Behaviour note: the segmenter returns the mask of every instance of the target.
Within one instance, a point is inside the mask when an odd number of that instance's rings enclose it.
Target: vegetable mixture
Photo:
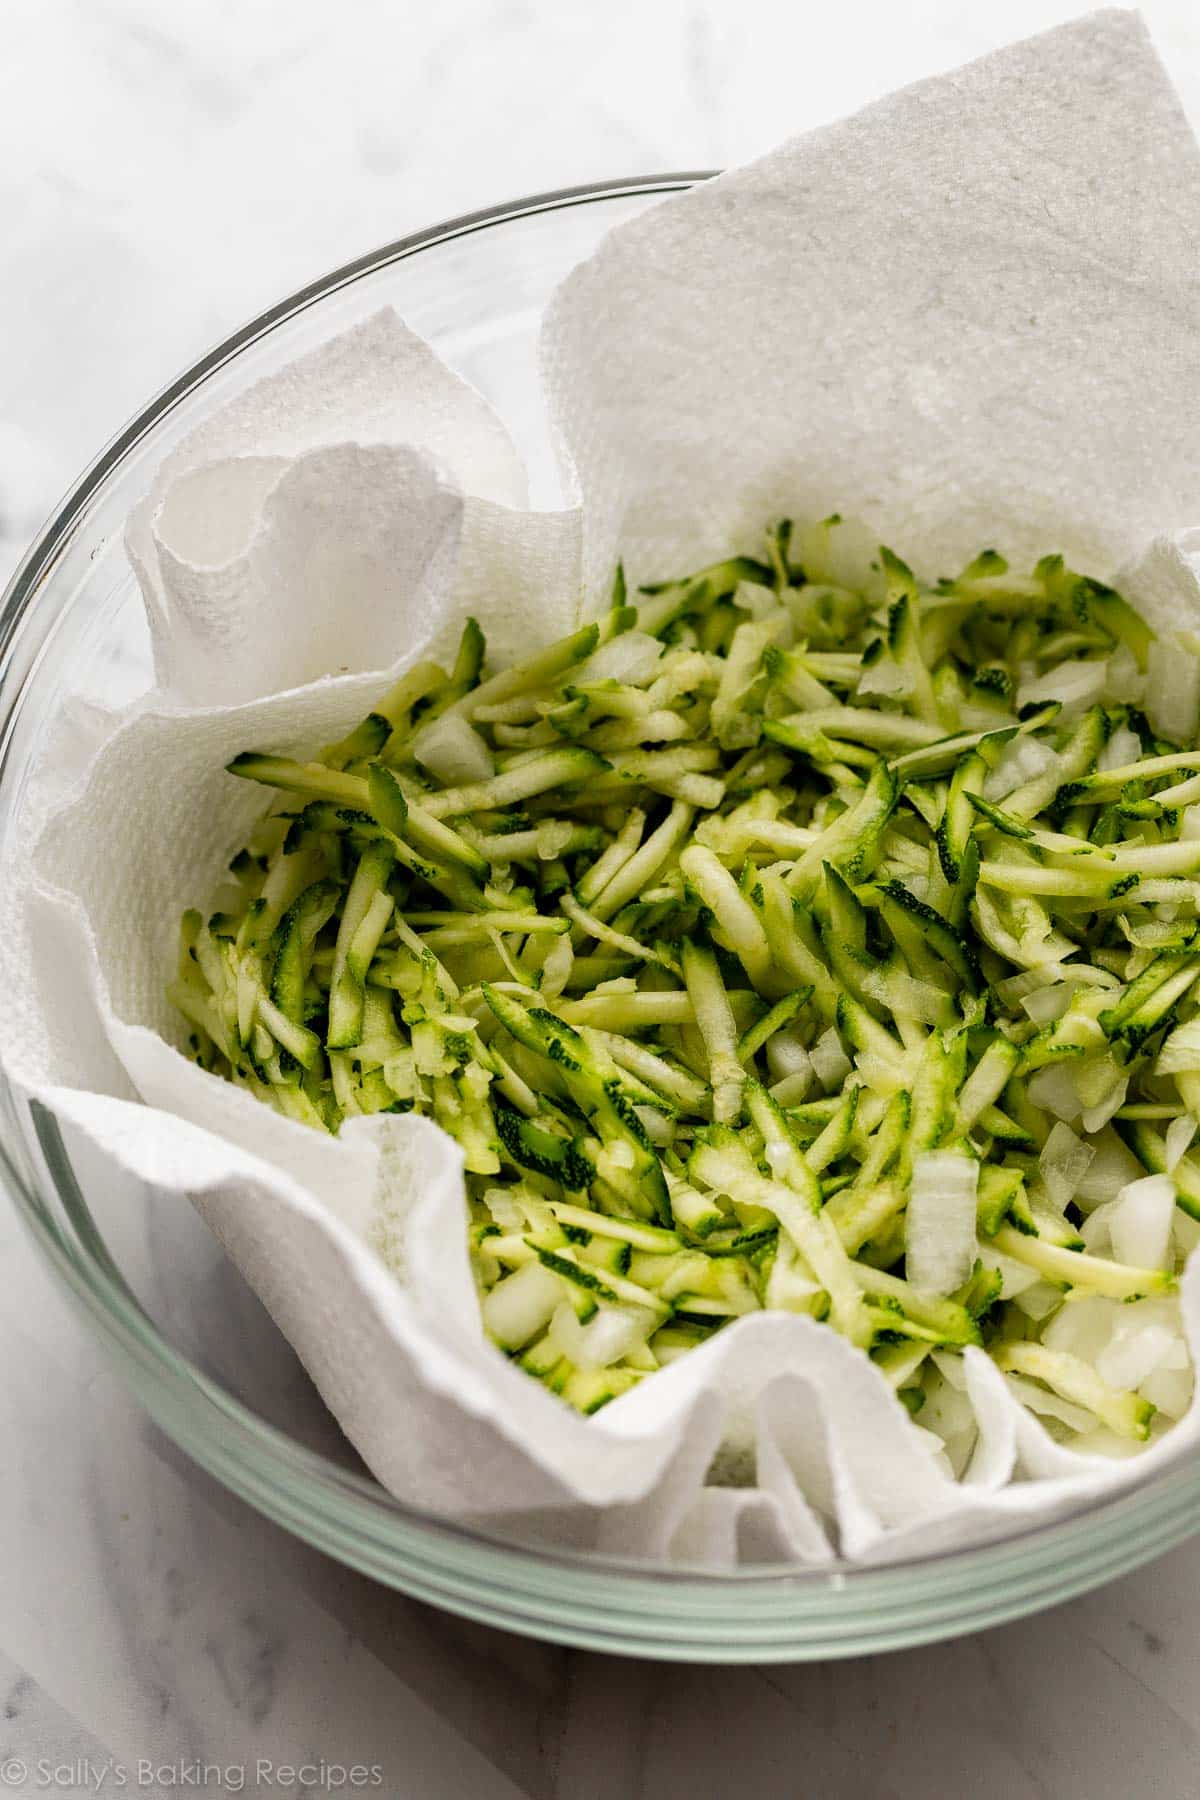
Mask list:
[[[186,913],[173,1002],[188,1019],[196,1061],[317,1131],[375,1111],[422,1112],[454,1137],[465,1159],[471,1252],[487,1334],[532,1376],[589,1413],[743,1316],[767,1308],[808,1314],[861,1347],[959,1474],[975,1441],[960,1352],[977,1344],[1060,1442],[1113,1453],[1157,1433],[1188,1407],[1192,1379],[1175,1290],[1177,1271],[1200,1231],[1200,1158],[1187,1153],[1200,1115],[1200,660],[1190,639],[1159,640],[1117,592],[1048,556],[1020,577],[992,550],[932,587],[837,516],[799,532],[780,524],[761,559],[741,556],[627,597],[622,572],[606,616],[512,668],[486,674],[483,633],[469,620],[453,667],[413,666],[350,735],[305,763],[251,749],[228,767],[272,792],[270,808],[230,867],[235,887],[215,914]]]

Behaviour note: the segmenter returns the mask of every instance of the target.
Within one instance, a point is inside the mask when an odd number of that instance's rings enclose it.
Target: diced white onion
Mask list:
[[[993,802],[1000,802],[1024,783],[1043,773],[1057,761],[1056,752],[1042,740],[1029,736],[1022,736],[1011,741],[1002,752],[995,766],[984,780],[983,797]]]
[[[574,683],[614,680],[627,685],[644,686],[654,679],[663,651],[662,642],[649,634],[635,629],[618,634],[603,645],[571,675]]]
[[[1145,703],[1148,718],[1157,734],[1177,743],[1191,743],[1196,736],[1198,711],[1200,707],[1200,660],[1177,634],[1164,634],[1152,643],[1148,652]]]
[[[1095,1153],[1061,1120],[1053,1127],[1039,1156],[1039,1166],[1048,1195],[1054,1206],[1061,1212],[1072,1199]]]
[[[1108,660],[1108,675],[1106,688],[1103,698],[1107,705],[1140,705],[1144,697],[1145,678],[1138,666],[1137,661],[1129,647],[1121,644]],[[1132,755],[1123,760],[1128,761],[1136,760],[1140,755],[1140,743]],[[1120,764],[1112,763],[1101,766],[1112,767]]]
[[[1063,1297],[1061,1289],[1051,1282],[1039,1279],[1035,1284],[1015,1296],[1013,1304],[1030,1318],[1037,1322],[1046,1318],[1061,1306]]]
[[[1168,1076],[1200,1070],[1200,1016],[1179,1026],[1169,1034],[1161,1046],[1154,1070],[1155,1076]]]
[[[1193,1373],[1190,1367],[1180,1368],[1159,1367],[1143,1380],[1139,1392],[1167,1418],[1180,1419],[1191,1405],[1194,1383]]]
[[[913,684],[912,673],[881,655],[875,663],[865,668],[858,681],[857,692],[861,697],[879,697],[898,698],[905,697],[911,693]]]
[[[1063,981],[1039,987],[1024,995],[1020,1003],[1029,1018],[1039,1025],[1049,1023],[1061,1017],[1070,1004],[1076,990],[1076,983]]]
[[[417,733],[412,746],[415,759],[445,785],[456,785],[489,778],[495,771],[494,760],[486,742],[462,715],[450,713],[436,719]]]
[[[563,1302],[555,1309],[550,1327],[550,1337],[556,1349],[582,1370],[606,1367],[620,1360],[637,1344],[644,1341],[655,1316],[646,1308],[618,1308],[601,1303],[597,1311],[586,1324],[581,1323],[569,1303]]]
[[[932,1459],[943,1472],[952,1479],[957,1479],[954,1464],[947,1450],[947,1444],[935,1433],[910,1419],[910,1431],[920,1447],[928,1451]],[[922,1406],[922,1413],[926,1410]]]
[[[1033,1104],[1061,1121],[1070,1121],[1078,1118],[1082,1110],[1082,1104],[1068,1069],[1060,1065],[1048,1064],[1035,1072],[1028,1082],[1028,1096]]]
[[[925,1383],[925,1402],[921,1408],[919,1428],[932,1434],[944,1447],[946,1457],[956,1478],[962,1475],[970,1459],[978,1434],[978,1427],[973,1408],[965,1390],[938,1373],[929,1375]]]
[[[768,1278],[765,1302],[768,1309],[807,1312],[823,1290],[813,1276],[810,1268],[784,1232]]]
[[[485,1191],[484,1201],[495,1223],[505,1231],[520,1231],[525,1229],[525,1213],[517,1201],[512,1198],[508,1190],[501,1188],[492,1188]]]
[[[831,1026],[818,1039],[811,1052],[812,1067],[823,1087],[828,1091],[840,1086],[852,1068],[836,1028]]]
[[[538,1262],[529,1262],[500,1280],[485,1296],[482,1303],[483,1322],[488,1335],[504,1349],[515,1350],[524,1347],[547,1325],[562,1296],[561,1280]]]
[[[1027,705],[1059,700],[1065,717],[1085,710],[1099,700],[1105,691],[1108,679],[1108,662],[1093,660],[1063,661],[1036,679],[1021,681],[1016,698],[1018,710]]]
[[[978,1164],[971,1158],[950,1150],[919,1153],[913,1162],[910,1198],[905,1219],[906,1274],[915,1288],[932,1296],[946,1296],[964,1285],[970,1277],[975,1261]]]
[[[1047,1348],[1072,1354],[1093,1365],[1101,1351],[1107,1344],[1117,1324],[1123,1303],[1104,1296],[1089,1295],[1067,1301],[1043,1332],[1042,1341]]]
[[[1200,709],[1200,661],[1180,636],[1165,635],[1154,640],[1146,659],[1146,715],[1159,735],[1176,743],[1191,743],[1196,735],[1196,714]]]
[[[939,1349],[935,1349],[930,1352],[930,1357],[944,1379],[952,1387],[961,1392],[967,1392],[966,1374],[961,1354],[955,1354]]]
[[[1128,1077],[1120,1077],[1111,1090],[1108,1097],[1095,1106],[1084,1110],[1081,1121],[1086,1131],[1092,1133],[1098,1131],[1112,1119],[1125,1103],[1128,1091]]]
[[[793,557],[798,559],[810,581],[837,585],[845,588],[875,592],[880,584],[878,569],[879,545],[877,534],[855,517],[847,516],[832,524],[821,522],[803,526],[795,535]]]
[[[798,1105],[802,1102],[811,1084],[811,1076],[809,1072],[804,1072],[785,1077],[771,1086],[769,1092],[777,1104],[784,1108]]]
[[[928,1379],[926,1385],[926,1401],[921,1410],[921,1416],[926,1428],[935,1432],[943,1441],[960,1432],[973,1429],[976,1423],[974,1412],[964,1382],[951,1381],[939,1372],[939,1377]]]
[[[1127,726],[1121,725],[1114,731],[1097,758],[1097,768],[1102,772],[1125,766],[1141,759],[1142,751],[1140,738]]]
[[[1112,1118],[1125,1102],[1129,1083],[1128,1075],[1122,1072],[1109,1056],[1085,1061],[1073,1071],[1073,1081],[1082,1105],[1081,1121],[1084,1131],[1090,1134],[1100,1131]]]
[[[1100,1378],[1117,1389],[1137,1390],[1146,1378],[1164,1363],[1179,1341],[1179,1336],[1163,1324],[1155,1323],[1140,1326],[1123,1322],[1097,1359],[1096,1371]]]
[[[794,1031],[786,1028],[775,1033],[766,1043],[765,1051],[768,1070],[773,1080],[777,1082],[787,1077],[802,1074],[811,1079],[812,1063],[807,1048]]]
[[[1035,967],[1023,970],[1020,974],[1002,979],[994,984],[994,994],[1005,1009],[1012,1010],[1019,1004],[1023,1005],[1026,998],[1066,978],[1073,972],[1057,962],[1043,961]]]
[[[1163,1269],[1170,1267],[1171,1226],[1175,1205],[1174,1183],[1165,1175],[1150,1175],[1129,1184],[1119,1193],[1110,1226],[1114,1254],[1117,1260],[1140,1268]]]
[[[1122,1187],[1139,1178],[1142,1172],[1139,1163],[1110,1126],[1099,1133],[1091,1146],[1094,1153],[1092,1162],[1079,1183],[1075,1196],[1075,1204],[1086,1213],[1106,1201],[1115,1199]]]
[[[1111,1253],[1111,1222],[1116,1203],[1115,1199],[1100,1204],[1086,1217],[1080,1230],[1080,1235],[1086,1251],[1091,1255],[1106,1256]]]
[[[752,620],[756,622],[769,619],[776,625],[785,619],[789,629],[787,638],[777,637],[776,641],[787,643],[793,642],[794,632],[790,616],[780,612],[779,601],[773,589],[768,588],[759,583],[744,581],[738,583],[732,596],[733,605],[750,614]]]
[[[1170,1123],[1166,1130],[1164,1146],[1165,1150],[1166,1174],[1171,1175],[1188,1149],[1195,1135],[1197,1122],[1189,1115],[1183,1114]]]
[[[1192,1218],[1177,1206],[1173,1221],[1173,1237],[1179,1257],[1186,1259],[1195,1249],[1200,1248],[1200,1222]]]

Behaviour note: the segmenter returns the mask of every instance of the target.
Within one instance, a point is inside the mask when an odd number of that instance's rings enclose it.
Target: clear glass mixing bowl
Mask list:
[[[1,1157],[11,1195],[60,1281],[160,1426],[207,1469],[260,1510],[349,1565],[444,1608],[520,1632],[593,1648],[696,1661],[817,1659],[911,1645],[1024,1615],[1101,1583],[1163,1551],[1200,1525],[1200,1462],[1058,1524],[962,1552],[879,1567],[721,1573],[535,1550],[422,1515],[392,1499],[361,1467],[271,1322],[190,1208],[167,1214],[129,1183],[119,1191],[50,1120],[3,1088]],[[120,540],[124,519],[162,457],[218,402],[387,302],[497,406],[528,464],[535,506],[560,502],[535,367],[537,327],[553,287],[608,229],[700,177],[677,175],[540,196],[451,222],[383,249],[283,300],[186,372],[132,421],[73,488],[10,584],[0,614],[0,856],[11,846],[26,782],[70,692],[118,705],[146,687],[151,665],[142,608]]]

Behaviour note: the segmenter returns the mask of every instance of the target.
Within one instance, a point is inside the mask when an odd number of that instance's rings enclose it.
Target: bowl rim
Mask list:
[[[133,1297],[95,1230],[52,1114],[35,1101],[32,1108],[40,1149],[73,1231],[64,1229],[9,1149],[21,1140],[9,1080],[0,1072],[7,1128],[0,1135],[0,1173],[47,1263],[94,1327],[153,1418],[196,1461],[268,1516],[352,1566],[453,1611],[562,1642],[695,1660],[754,1660],[851,1654],[931,1640],[1028,1612],[1138,1565],[1200,1527],[1200,1459],[1194,1456],[1105,1498],[1086,1501],[1061,1519],[998,1533],[973,1546],[903,1555],[880,1563],[714,1568],[531,1545],[502,1533],[423,1511],[299,1443],[209,1377],[163,1336]],[[372,249],[299,288],[253,316],[167,383],[119,430],[73,483],[23,556],[0,598],[0,680],[6,681],[21,631],[73,533],[126,456],[176,405],[234,357],[284,322],[360,278],[434,246],[533,215],[631,196],[678,193],[718,173],[702,170],[654,174],[552,190],[463,214]],[[727,1612],[711,1642],[687,1602],[699,1594],[757,1606],[757,1619],[739,1621],[746,1636],[730,1641],[737,1614]],[[33,672],[25,666],[3,702],[0,781],[9,765],[13,724]],[[688,1645],[665,1643],[654,1618],[638,1621],[638,1600],[665,1624],[700,1632]],[[944,1588],[941,1607],[920,1622],[908,1616],[918,1590],[927,1605],[931,1585]],[[848,1613],[843,1642],[822,1612],[835,1590]],[[614,1620],[571,1625],[581,1599]],[[872,1604],[906,1615],[889,1626],[868,1626]],[[554,1600],[554,1573],[577,1584],[575,1595]],[[1026,1578],[1019,1597],[1002,1586],[1020,1564]],[[614,1577],[633,1610],[611,1606]],[[457,1565],[465,1555],[481,1565],[456,1581]],[[1058,1579],[1047,1595],[1035,1581],[1040,1572]],[[1001,1585],[980,1591],[987,1576]]]

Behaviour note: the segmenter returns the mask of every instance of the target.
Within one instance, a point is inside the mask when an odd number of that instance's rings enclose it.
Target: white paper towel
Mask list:
[[[992,541],[1016,556],[1061,547],[1102,574],[1155,544],[1134,570],[1152,608],[1198,607],[1188,542],[1172,535],[1200,516],[1200,305],[1191,271],[1200,231],[1200,160],[1137,19],[1107,12],[911,90],[654,210],[616,233],[559,291],[544,334],[548,391],[581,506],[557,516],[523,513],[521,476],[499,425],[481,400],[387,313],[256,386],[177,449],[130,521],[129,544],[152,622],[159,687],[125,719],[91,721],[75,746],[81,776],[47,768],[36,852],[6,870],[4,1055],[11,1074],[122,1169],[198,1206],[291,1340],[350,1438],[384,1484],[415,1505],[585,1548],[699,1561],[871,1559],[953,1545],[1063,1511],[1196,1450],[1197,1411],[1132,1464],[1084,1458],[1057,1447],[977,1350],[963,1359],[980,1441],[964,1481],[953,1482],[867,1359],[808,1317],[749,1316],[586,1421],[513,1367],[483,1339],[468,1269],[458,1149],[426,1120],[389,1116],[352,1123],[335,1142],[293,1124],[186,1060],[164,993],[181,909],[210,891],[262,802],[222,769],[244,747],[308,751],[346,731],[408,660],[450,643],[467,608],[480,612],[497,658],[568,628],[582,594],[599,597],[620,551],[637,578],[677,573],[756,538],[768,518],[857,511],[936,573]],[[1189,1342],[1200,1353],[1200,1271],[1182,1284]]]
[[[848,120],[793,139],[759,161],[667,202],[622,227],[561,285],[543,343],[548,397],[585,500],[588,587],[600,592],[619,547],[634,581],[712,560],[734,542],[753,542],[764,518],[843,512],[869,521],[935,573],[952,572],[993,539],[1016,559],[1054,549],[1111,571],[1156,533],[1200,520],[1200,294],[1194,272],[1200,233],[1200,153],[1136,13],[1102,12],[886,98]]]

